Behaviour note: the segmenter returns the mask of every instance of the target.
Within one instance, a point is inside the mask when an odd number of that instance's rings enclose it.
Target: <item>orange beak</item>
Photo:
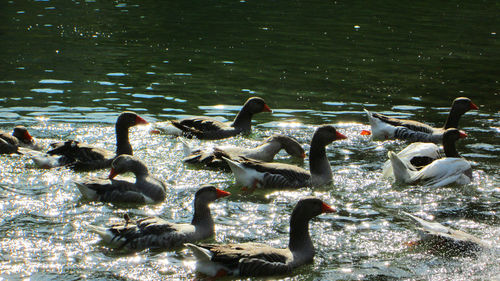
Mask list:
[[[301,156],[301,158],[305,159],[306,158],[306,154],[304,151]]]
[[[139,116],[137,116],[136,119],[135,124],[138,125],[145,125],[149,124],[146,120]]]
[[[347,139],[347,137],[341,133],[337,131],[336,134],[336,138],[337,140],[342,139]]]
[[[24,134],[23,138],[24,136],[24,140],[25,139],[29,141],[31,141],[33,139],[31,135],[30,135],[28,131],[27,130]]]
[[[268,105],[266,104],[264,104],[264,106],[262,110],[262,112],[272,112],[272,111]]]
[[[118,175],[118,173],[114,170],[116,169],[112,168],[111,169],[110,173],[108,177],[110,179],[112,179]]]
[[[466,138],[467,136],[467,134],[465,132],[461,131],[459,131],[460,137],[461,138]]]
[[[371,131],[367,130],[362,130],[360,134],[363,135],[371,135]]]
[[[475,104],[471,102],[470,105],[470,109],[473,110],[478,110],[479,109]]]
[[[216,195],[217,193],[216,197],[219,198],[229,196],[230,194],[229,192],[218,189],[216,189]]]
[[[323,201],[322,206],[322,213],[331,213],[336,212],[336,210],[325,203]]]

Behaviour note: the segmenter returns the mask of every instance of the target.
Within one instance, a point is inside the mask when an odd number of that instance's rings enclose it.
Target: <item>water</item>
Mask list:
[[[170,220],[187,222],[191,218],[193,194],[202,183],[212,183],[234,194],[211,205],[217,226],[214,242],[260,241],[276,246],[287,246],[289,215],[296,201],[303,196],[313,195],[340,209],[338,214],[320,216],[311,223],[311,232],[317,251],[314,263],[297,269],[288,279],[369,280],[402,279],[437,280],[495,279],[500,273],[498,253],[485,253],[476,258],[444,258],[408,248],[405,243],[418,237],[414,227],[400,212],[416,213],[498,244],[500,240],[499,137],[500,131],[498,68],[499,49],[497,38],[499,23],[497,2],[492,1],[448,2],[444,3],[401,1],[379,3],[328,1],[179,1],[52,1],[2,1],[0,23],[0,129],[10,131],[14,125],[24,124],[45,148],[53,141],[72,138],[114,150],[113,124],[120,111],[133,110],[151,122],[202,114],[231,120],[244,100],[255,95],[265,99],[275,113],[256,115],[253,135],[248,138],[239,137],[213,142],[189,141],[190,145],[230,144],[253,146],[262,138],[276,132],[286,133],[297,138],[307,149],[312,133],[319,124],[332,123],[350,139],[331,144],[327,151],[334,174],[334,184],[312,189],[259,191],[251,195],[241,193],[231,174],[198,169],[181,163],[182,145],[173,137],[147,134],[146,128],[133,128],[130,133],[135,155],[144,160],[154,174],[167,182],[169,189],[165,203],[137,208],[125,208],[82,200],[72,181],[91,175],[106,175],[108,171],[77,173],[64,169],[40,170],[22,156],[0,156],[0,278],[18,280],[28,278],[35,280],[122,280],[193,279],[193,256],[184,249],[168,252],[143,251],[132,255],[108,250],[96,236],[86,231],[86,224],[106,225],[120,220],[125,212],[134,218],[155,214]],[[393,185],[381,177],[381,167],[388,150],[400,150],[406,145],[401,141],[373,142],[358,132],[368,128],[363,108],[407,118],[420,119],[437,126],[443,123],[451,100],[458,96],[469,96],[481,110],[467,113],[459,123],[469,135],[457,148],[474,166],[473,184],[434,189]],[[290,160],[283,152],[277,160],[308,167],[308,161]]]

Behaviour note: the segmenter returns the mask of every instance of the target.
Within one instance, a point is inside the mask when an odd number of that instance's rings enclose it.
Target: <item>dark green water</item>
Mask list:
[[[497,1],[450,1],[439,3],[432,1],[387,1],[381,2],[351,1],[0,1],[0,129],[10,131],[14,125],[24,124],[44,146],[56,140],[71,138],[112,149],[114,145],[113,124],[120,111],[134,110],[151,122],[202,114],[230,119],[249,96],[262,96],[275,113],[255,116],[255,133],[248,139],[240,137],[216,142],[250,146],[257,144],[262,137],[277,132],[285,132],[299,139],[306,147],[316,126],[325,123],[333,123],[350,138],[327,147],[336,182],[327,187],[294,191],[269,191],[247,196],[240,193],[230,174],[199,170],[181,163],[182,147],[178,140],[165,136],[148,136],[146,129],[134,128],[130,134],[135,154],[146,162],[154,173],[169,183],[169,199],[160,205],[126,209],[110,205],[83,201],[72,182],[88,175],[63,169],[43,170],[34,168],[27,158],[16,156],[0,156],[0,278],[17,280],[29,277],[34,280],[61,279],[122,280],[193,279],[192,255],[184,250],[160,253],[144,251],[130,256],[108,251],[85,227],[87,223],[101,225],[116,221],[127,211],[133,216],[159,215],[166,219],[190,221],[193,194],[200,184],[209,182],[232,192],[233,196],[212,205],[217,225],[214,242],[261,241],[277,246],[286,246],[289,214],[295,203],[301,196],[314,195],[343,210],[336,215],[322,216],[311,223],[311,233],[317,249],[315,262],[296,271],[289,279],[368,280],[404,279],[433,280],[486,280],[498,278],[500,255],[488,253],[476,258],[443,258],[408,249],[403,243],[416,238],[416,231],[410,222],[401,216],[400,210],[419,214],[499,244],[500,240],[499,107],[500,47],[497,40],[500,7]],[[400,141],[374,142],[358,134],[368,127],[363,108],[421,120],[438,126],[443,123],[451,100],[458,96],[468,96],[481,110],[467,113],[459,123],[470,136],[458,145],[459,150],[474,166],[474,182],[468,186],[433,189],[425,187],[407,188],[393,185],[381,177],[380,169],[388,150],[400,150],[406,145]],[[97,171],[89,175],[104,175],[108,171]],[[191,145],[211,144],[194,140]],[[289,162],[283,153],[278,159]]]

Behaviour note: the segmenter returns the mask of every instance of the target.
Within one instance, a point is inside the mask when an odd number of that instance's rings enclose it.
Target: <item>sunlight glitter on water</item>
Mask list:
[[[0,222],[0,228],[7,230],[8,239],[2,239],[4,256],[16,258],[19,263],[30,263],[28,267],[17,267],[11,264],[8,269],[0,265],[2,271],[15,276],[29,276],[33,271],[64,272],[70,267],[92,273],[87,277],[112,279],[127,278],[134,279],[183,278],[196,276],[192,271],[192,254],[185,250],[160,254],[145,251],[129,256],[124,256],[101,245],[97,236],[87,232],[86,224],[107,225],[122,221],[124,212],[135,218],[153,215],[176,221],[189,222],[192,217],[193,194],[203,183],[211,183],[232,193],[230,197],[218,200],[210,206],[216,223],[216,232],[213,242],[264,242],[281,248],[288,244],[289,217],[295,203],[304,196],[317,196],[338,209],[338,213],[319,216],[311,222],[310,229],[317,251],[315,264],[299,269],[294,279],[298,279],[312,267],[319,269],[321,278],[336,280],[382,275],[397,278],[419,275],[439,280],[452,276],[468,275],[490,277],[499,272],[491,264],[499,257],[495,254],[462,270],[446,269],[451,265],[438,258],[430,257],[419,251],[409,251],[405,243],[417,237],[412,225],[398,213],[402,210],[419,214],[498,242],[499,229],[484,221],[444,219],[443,215],[456,209],[485,208],[484,217],[492,216],[486,211],[497,203],[490,198],[495,192],[494,179],[482,170],[475,171],[474,177],[479,181],[472,186],[460,188],[448,187],[435,190],[426,187],[410,188],[392,184],[381,177],[379,166],[386,158],[387,151],[400,149],[404,144],[397,141],[374,143],[367,137],[359,135],[359,131],[368,127],[364,124],[336,122],[335,126],[349,139],[335,142],[327,147],[327,154],[334,170],[334,181],[331,185],[313,189],[256,191],[252,194],[243,194],[230,173],[205,170],[182,163],[183,147],[179,140],[165,135],[149,135],[150,126],[135,127],[130,130],[130,139],[136,156],[145,161],[151,172],[167,182],[167,203],[124,210],[110,204],[88,202],[82,199],[73,182],[87,176],[106,176],[108,171],[97,171],[86,174],[73,172],[63,168],[52,170],[38,170],[27,164],[22,156],[3,157],[2,175],[9,174],[2,183],[9,188],[0,190],[9,199],[0,203],[0,207],[5,215]],[[55,124],[49,121],[39,122],[33,128],[34,134],[42,145],[46,145],[62,136],[112,150],[116,149],[113,123],[117,114],[94,115],[105,122],[88,127],[85,123]],[[259,124],[250,138],[239,137],[209,143],[197,140],[185,140],[192,147],[230,144],[251,147],[258,145],[263,137],[278,132],[294,135],[308,152],[310,138],[316,126],[293,122],[286,126],[281,123]],[[277,159],[308,168],[308,159],[301,161],[290,159],[286,153],[281,153]],[[483,206],[471,206],[478,196],[490,197],[482,201]],[[489,154],[492,146],[472,146],[468,149],[479,149]],[[469,197],[470,201],[461,199],[458,194]],[[157,121],[146,116],[149,122]],[[39,261],[50,261],[50,265]]]

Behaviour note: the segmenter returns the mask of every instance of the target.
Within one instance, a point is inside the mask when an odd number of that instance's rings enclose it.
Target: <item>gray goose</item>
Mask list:
[[[26,148],[34,150],[41,150],[35,143],[33,137],[29,133],[26,127],[19,125],[13,129],[12,134],[4,133],[0,132],[0,154],[23,153],[19,151],[20,147]]]
[[[306,198],[299,201],[293,211],[290,220],[290,234],[288,248],[274,248],[264,244],[251,242],[238,244],[203,244],[195,245],[187,242],[186,245],[193,253],[197,260],[196,266],[196,270],[209,276],[239,275],[242,276],[258,276],[288,274],[292,272],[293,269],[305,264],[312,262],[315,254],[314,246],[309,233],[309,221],[313,218],[322,213],[331,213],[336,211],[318,198]]]
[[[151,204],[162,202],[166,196],[166,187],[163,182],[150,175],[146,165],[141,161],[130,155],[120,155],[113,160],[110,173],[108,179],[93,178],[85,181],[75,183],[84,197],[90,200],[97,201],[116,203]],[[124,180],[114,180],[115,175],[131,172],[135,174],[136,180],[135,182]]]
[[[251,131],[251,120],[253,115],[262,112],[272,112],[272,111],[262,98],[256,97],[250,97],[245,103],[237,115],[232,123],[228,124],[221,122],[211,118],[202,116],[187,118],[179,120],[171,121],[172,125],[181,130],[186,137],[195,137],[199,139],[207,139],[211,140],[228,138],[242,133],[248,135]]]
[[[52,148],[46,153],[50,156],[58,156],[55,161],[50,161],[54,158],[34,157],[33,159],[37,165],[48,168],[52,166],[60,166],[65,165],[77,171],[86,171],[107,168],[109,168],[115,157],[124,154],[133,155],[132,147],[129,141],[129,128],[138,125],[148,124],[148,122],[135,113],[126,111],[118,116],[115,126],[116,142],[116,151],[114,152],[104,149],[82,144],[77,141],[71,140],[51,144]]]
[[[258,188],[298,188],[308,186],[318,186],[327,184],[331,182],[333,177],[330,164],[327,158],[325,147],[334,141],[348,138],[336,130],[334,126],[328,125],[323,125],[316,130],[311,141],[309,158],[310,172],[300,167],[283,163],[270,163],[253,160],[249,158],[242,157],[242,159],[237,161],[223,157],[229,165],[235,177],[237,183],[251,190]]]
[[[294,157],[305,158],[305,153],[303,148],[294,138],[280,134],[275,134],[265,140],[264,140],[262,144],[254,148],[246,148],[226,146],[218,147],[214,147],[211,149],[198,149],[193,151],[189,151],[189,155],[183,158],[183,162],[191,164],[201,164],[211,168],[217,168],[226,170],[230,169],[228,164],[224,161],[222,157],[234,160],[240,160],[244,157],[267,162],[272,161],[275,155],[282,149]]]
[[[460,117],[468,111],[473,109],[477,111],[478,107],[468,98],[464,97],[459,97],[453,101],[447,120],[442,128],[435,128],[423,123],[417,121],[393,118],[388,116],[376,113],[372,113],[365,109],[368,116],[372,131],[370,132],[365,130],[360,134],[365,135],[372,134],[373,140],[400,139],[412,142],[426,142],[441,143],[442,141],[444,131],[449,128],[458,128],[458,124]]]
[[[408,245],[420,245],[434,253],[437,254],[449,256],[473,256],[483,250],[490,249],[491,247],[490,243],[465,232],[447,227],[437,222],[430,222],[405,212],[402,212],[419,225],[418,229],[418,233],[421,239]]]
[[[216,188],[211,185],[204,185],[195,193],[194,206],[194,214],[191,223],[172,223],[157,217],[149,217],[133,221],[126,214],[124,223],[115,224],[108,228],[96,226],[89,226],[91,232],[96,233],[101,236],[102,240],[111,247],[133,251],[137,251],[149,248],[167,250],[181,246],[185,243],[199,241],[213,236],[214,232],[214,223],[210,211],[209,204],[219,198],[229,196],[230,193]]]

